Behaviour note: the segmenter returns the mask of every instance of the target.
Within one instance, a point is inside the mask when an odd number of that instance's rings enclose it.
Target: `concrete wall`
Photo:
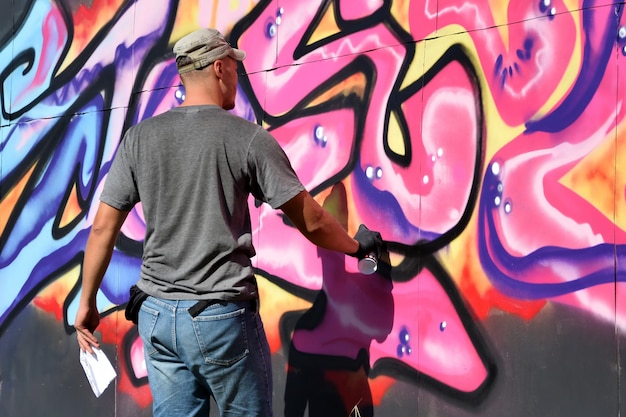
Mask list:
[[[623,2],[559,0],[510,1],[488,0],[306,0],[240,1],[2,0],[0,15],[0,416],[150,416],[151,399],[136,330],[122,317],[129,287],[137,280],[144,226],[140,206],[129,215],[98,300],[103,318],[98,333],[119,374],[114,385],[96,400],[80,367],[73,327],[84,246],[106,174],[123,132],[134,123],[178,105],[185,98],[172,61],[171,45],[194,28],[215,26],[249,54],[242,68],[236,113],[268,128],[283,146],[306,187],[353,232],[361,221],[380,231],[389,244],[391,264],[374,277],[357,274],[355,260],[315,249],[268,207],[251,204],[263,317],[273,353],[276,416],[289,406],[316,416],[619,416],[623,400],[626,316],[626,27]]]

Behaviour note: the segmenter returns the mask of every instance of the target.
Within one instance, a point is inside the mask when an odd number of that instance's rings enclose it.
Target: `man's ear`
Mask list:
[[[223,62],[220,58],[213,63],[213,68],[218,79],[222,79],[223,75]]]

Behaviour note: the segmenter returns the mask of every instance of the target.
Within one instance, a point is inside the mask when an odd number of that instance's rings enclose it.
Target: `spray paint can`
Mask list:
[[[378,260],[374,253],[370,253],[361,258],[358,262],[358,267],[359,271],[363,274],[368,275],[372,274],[377,271],[378,264]]]

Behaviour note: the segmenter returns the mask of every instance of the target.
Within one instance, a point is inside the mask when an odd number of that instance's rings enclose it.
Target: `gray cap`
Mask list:
[[[197,30],[183,37],[175,43],[173,51],[177,59],[185,56],[191,58],[192,62],[178,67],[179,74],[181,74],[205,67],[217,60],[230,56],[239,62],[246,58],[246,53],[242,50],[231,47],[220,32],[214,29],[205,28]]]

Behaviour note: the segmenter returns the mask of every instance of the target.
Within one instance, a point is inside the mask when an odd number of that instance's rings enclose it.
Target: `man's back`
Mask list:
[[[250,284],[253,274],[249,260],[254,254],[247,201],[250,194],[277,207],[303,189],[287,162],[279,160],[286,158],[274,140],[258,126],[231,114],[216,106],[191,106],[177,108],[145,121],[130,129],[121,146],[103,194],[103,200],[124,209],[141,200],[146,222],[141,288],[149,294],[165,298],[186,299],[239,299],[254,296],[255,286]],[[123,202],[116,200],[125,195]]]

